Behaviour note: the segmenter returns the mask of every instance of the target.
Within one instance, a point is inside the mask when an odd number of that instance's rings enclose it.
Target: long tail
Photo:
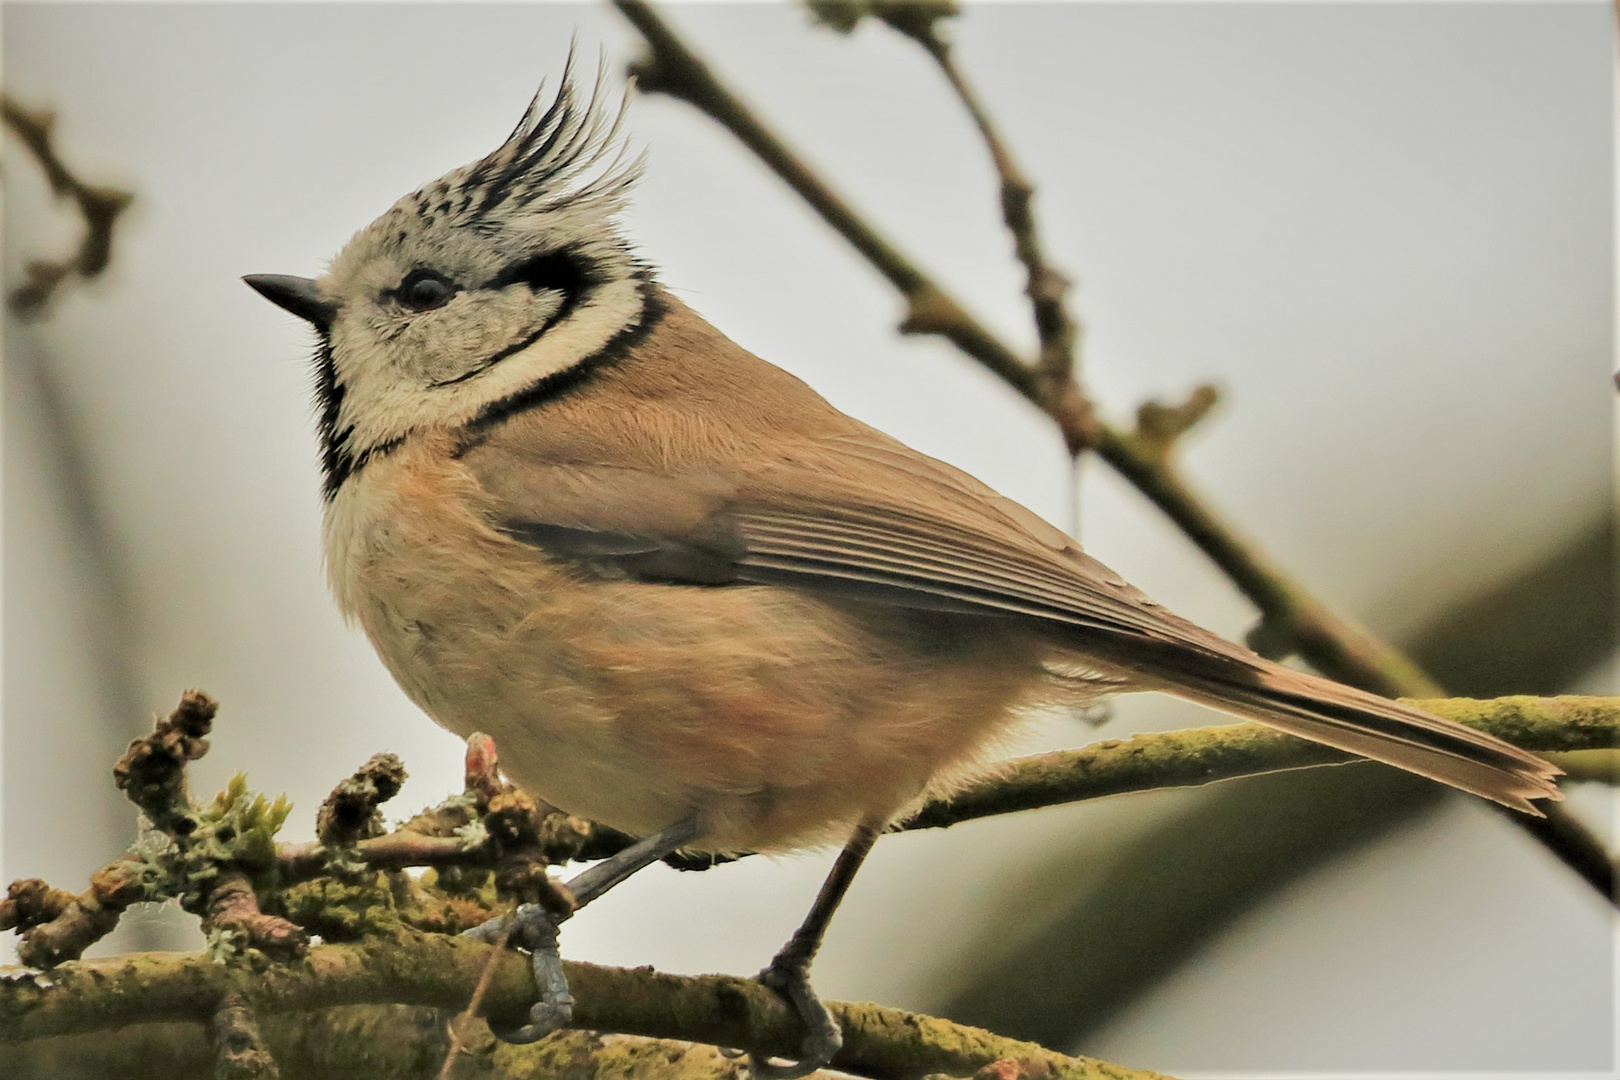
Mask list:
[[[1166,681],[1165,691],[1246,719],[1253,719],[1307,739],[1396,766],[1536,816],[1545,816],[1529,800],[1563,798],[1553,780],[1563,771],[1538,756],[1485,733],[1398,702],[1256,658],[1233,668],[1230,676],[1208,672],[1172,674],[1161,668],[1154,673]]]

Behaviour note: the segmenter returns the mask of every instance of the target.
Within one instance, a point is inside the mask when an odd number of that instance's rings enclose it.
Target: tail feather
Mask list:
[[[1536,816],[1543,816],[1530,799],[1563,799],[1553,780],[1562,771],[1542,758],[1490,735],[1401,703],[1318,677],[1269,664],[1241,669],[1231,680],[1207,672],[1173,679],[1167,691],[1242,718],[1256,720],[1296,735],[1407,770]]]

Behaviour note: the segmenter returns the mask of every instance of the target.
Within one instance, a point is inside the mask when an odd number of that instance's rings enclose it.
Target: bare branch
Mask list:
[[[686,101],[718,120],[781,177],[900,291],[908,306],[900,331],[910,334],[940,334],[1034,399],[1041,393],[1034,375],[1024,361],[918,270],[889,240],[856,214],[841,197],[753,114],[735,95],[723,87],[650,8],[637,0],[615,0],[616,6],[639,29],[652,48],[630,67],[642,91],[668,94]]]
[[[1105,740],[1080,748],[1016,759],[950,797],[931,801],[889,831],[944,827],[984,817],[1134,792],[1189,786],[1279,771],[1356,762],[1363,759],[1252,722],[1140,734],[1125,740]],[[1523,748],[1543,752],[1586,751],[1620,745],[1620,698],[1569,696],[1547,698],[1518,696],[1493,699],[1408,699],[1411,705],[1490,733]],[[488,865],[486,854],[467,851],[457,840],[416,835],[404,830],[357,844],[356,855],[377,870],[409,866]],[[308,845],[284,845],[280,851],[284,873],[302,876],[310,871]],[[577,858],[600,858],[624,847],[634,839],[609,831]],[[702,859],[683,864],[682,869],[702,869],[731,859]]]
[[[934,59],[981,134],[1000,182],[1003,220],[1014,240],[1015,253],[1027,272],[1025,292],[1030,301],[1041,350],[1034,369],[1052,394],[1060,394],[1065,385],[1078,379],[1076,368],[1081,326],[1069,309],[1066,298],[1072,283],[1046,261],[1033,209],[1034,190],[980,99],[955,61],[950,42],[940,28],[944,17],[954,13],[954,5],[887,0],[874,5],[873,13],[897,31],[919,44]]]
[[[28,280],[13,290],[8,302],[17,313],[34,317],[42,313],[60,288],[72,275],[86,280],[101,273],[110,261],[115,221],[133,199],[132,193],[117,189],[87,185],[73,174],[57,155],[52,140],[54,115],[47,111],[30,111],[6,95],[0,97],[0,115],[38,161],[55,196],[72,199],[85,223],[85,233],[76,252],[62,261],[34,261],[27,266]]]

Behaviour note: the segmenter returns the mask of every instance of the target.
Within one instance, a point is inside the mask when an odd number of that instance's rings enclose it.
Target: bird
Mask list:
[[[1392,700],[1269,661],[1170,612],[1083,551],[1068,535],[979,481],[840,412],[802,381],[735,344],[661,284],[618,220],[643,166],[624,131],[631,90],[614,107],[603,74],[581,91],[571,52],[555,94],[538,91],[499,148],[409,193],[352,238],[318,278],[249,274],[245,283],[316,330],[314,373],[327,575],[339,609],[366,634],[399,686],[434,721],[458,734],[491,733],[509,778],[554,806],[642,839],[566,883],[577,906],[672,853],[784,852],[842,842],[843,849],[801,927],[758,977],[798,1013],[807,1032],[797,1061],[750,1058],[756,1076],[785,1080],[826,1065],[839,1048],[839,1027],[809,986],[809,968],[832,915],[880,831],[899,814],[983,768],[988,746],[1031,710],[1131,691],[1161,691],[1404,769],[1526,813],[1559,794],[1552,764],[1496,738]],[[527,904],[515,916],[544,991],[526,1026],[498,1034],[520,1042],[567,1024],[571,1003],[556,955],[556,917]]]

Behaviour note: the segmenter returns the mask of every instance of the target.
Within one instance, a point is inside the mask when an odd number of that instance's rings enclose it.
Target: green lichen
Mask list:
[[[133,878],[146,901],[177,899],[186,910],[197,912],[222,866],[232,865],[258,877],[270,873],[276,865],[275,837],[289,815],[292,804],[282,795],[272,801],[248,790],[245,773],[237,773],[210,803],[202,806],[192,805],[184,815],[188,828],[172,834],[158,829],[143,816],[139,821],[137,835],[124,872]]]
[[[267,870],[276,864],[275,836],[287,819],[292,806],[283,794],[271,802],[261,794],[248,792],[245,772],[232,777],[225,789],[216,795],[212,803],[199,812],[197,830],[192,834],[189,846],[198,856],[220,862],[229,862],[250,872]]]
[[[348,878],[318,878],[277,890],[262,899],[265,907],[329,941],[357,941],[374,934],[390,935],[398,931],[402,924],[387,874],[375,871],[367,875]]]

